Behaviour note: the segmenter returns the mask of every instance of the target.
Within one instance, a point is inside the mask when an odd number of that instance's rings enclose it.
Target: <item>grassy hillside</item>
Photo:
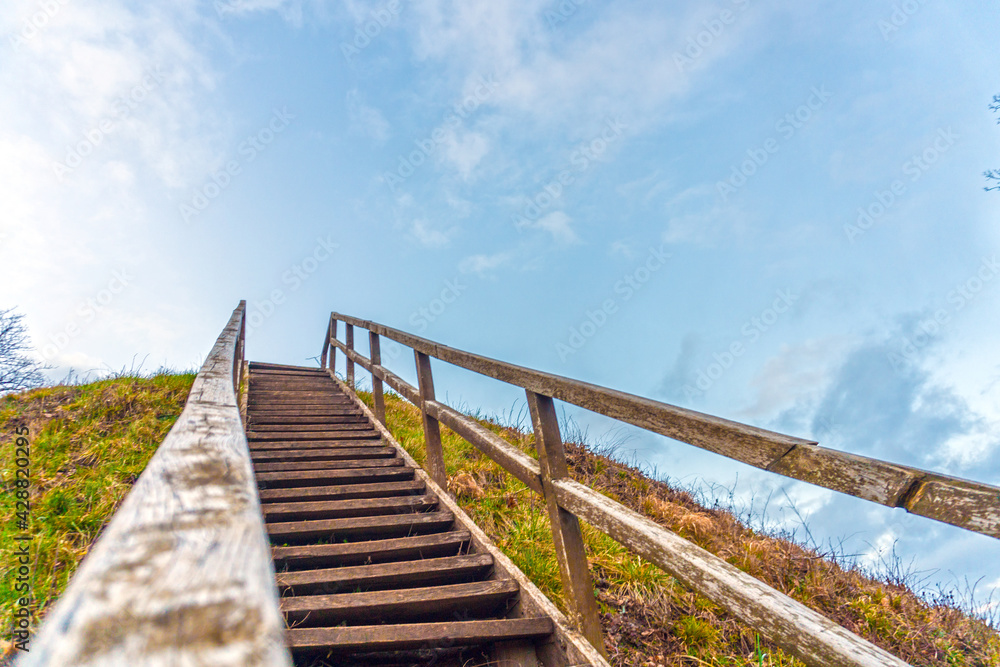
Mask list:
[[[33,593],[32,626],[63,588],[182,410],[195,375],[157,375],[150,377],[122,377],[76,386],[59,386],[0,397],[0,562],[3,566],[3,583],[0,587],[0,627],[4,628],[3,639],[7,639],[18,594],[15,590],[15,535],[31,535],[31,580]],[[26,427],[30,446],[30,524],[26,532],[17,526],[15,476],[16,454],[15,431]]]
[[[573,477],[690,540],[914,665],[1000,666],[1000,635],[987,625],[946,604],[932,605],[903,586],[887,584],[843,568],[791,542],[756,533],[738,522],[730,512],[700,507],[690,494],[644,476],[637,470],[589,451],[577,443],[568,443],[567,449]],[[584,524],[584,533],[612,664],[642,667],[661,665],[800,665],[707,600],[689,591],[656,567],[631,554],[608,537]],[[545,506],[537,495],[451,431],[442,427],[449,483],[465,509],[511,559],[565,611]],[[396,396],[386,395],[387,424],[394,435],[417,461],[424,462],[422,425],[418,409]],[[487,419],[481,421],[502,437],[534,457],[533,437]]]
[[[0,590],[0,624],[9,629],[14,603],[13,537],[21,533],[15,521],[15,429],[27,426],[31,446],[33,563],[34,621],[60,592],[183,408],[194,375],[160,375],[148,378],[124,377],[85,385],[42,389],[0,399],[0,484],[3,584]],[[844,569],[792,543],[752,532],[727,512],[700,507],[689,494],[643,476],[635,470],[572,443],[567,446],[574,477],[664,525],[916,665],[960,665],[1000,667],[1000,637],[993,629],[948,605],[932,605],[904,587],[889,585]],[[612,540],[585,525],[585,535],[613,665],[798,665],[706,600],[683,588],[661,570],[628,553]],[[562,606],[561,587],[544,506],[536,495],[446,428],[443,432],[450,485],[467,511],[546,594]],[[418,461],[424,460],[422,427],[417,410],[396,396],[387,396],[388,422],[393,433]],[[489,420],[483,420],[492,430],[533,456],[532,437]]]

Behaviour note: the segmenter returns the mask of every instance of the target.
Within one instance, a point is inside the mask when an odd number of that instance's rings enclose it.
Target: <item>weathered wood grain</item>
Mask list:
[[[543,637],[553,632],[550,619],[532,618],[528,619],[468,621],[461,623],[417,623],[400,626],[365,626],[326,628],[297,628],[289,631],[289,641],[292,646],[302,649],[335,645],[344,651],[363,649],[377,651],[417,649],[433,646],[463,646],[494,642]],[[511,667],[506,662],[501,664],[505,667]]]
[[[517,583],[510,579],[407,589],[328,595],[314,595],[281,599],[281,608],[291,624],[304,625],[350,623],[380,620],[431,619],[465,611],[488,613],[518,593]]]
[[[543,495],[545,500],[564,592],[568,599],[571,618],[578,629],[597,650],[607,657],[598,607],[594,594],[594,586],[589,570],[584,541],[578,517],[560,506],[553,485],[555,481],[569,478],[569,473],[555,409],[551,398],[539,395],[529,390],[526,395],[535,436],[535,443],[539,458]]]
[[[842,667],[903,667],[906,663],[864,640],[819,614],[775,590],[717,557],[603,495],[572,480],[564,479],[552,482],[559,504],[672,575],[679,581],[713,601],[788,652],[809,665],[826,665]]]
[[[293,502],[264,504],[263,509],[265,520],[278,522],[320,518],[326,519],[375,515],[420,512],[429,510],[437,506],[437,498],[431,495],[418,496],[393,496],[386,498]]]
[[[449,527],[454,520],[454,515],[447,511],[437,511],[409,514],[372,516],[290,522],[277,522],[270,524],[268,530],[273,541],[285,541],[328,538],[332,540],[369,536],[373,538],[382,537],[395,537],[416,534]]]
[[[422,493],[426,488],[422,480],[409,480],[407,481],[316,486],[275,489],[263,489],[258,492],[262,503],[281,502],[330,500],[360,498],[371,498],[392,495],[406,495]]]
[[[278,573],[277,580],[279,587],[293,589],[295,595],[310,594],[327,594],[348,592],[359,587],[371,590],[382,588],[400,588],[408,586],[426,586],[465,583],[488,572],[494,563],[489,553],[440,557],[411,561],[341,567],[296,572]]]
[[[183,412],[42,625],[30,648],[17,664],[22,667],[223,665],[286,666],[291,664],[283,639],[284,623],[279,611],[271,558],[234,391],[234,365],[246,305],[241,303],[213,347],[196,379]]]
[[[510,559],[492,543],[490,539],[461,508],[455,500],[424,471],[402,447],[383,424],[375,422],[376,427],[382,435],[384,441],[395,447],[408,466],[415,467],[416,478],[426,484],[427,492],[437,496],[441,507],[452,512],[455,518],[456,529],[463,529],[469,533],[472,541],[480,552],[489,553],[494,559],[494,566],[497,572],[517,582],[521,593],[517,602],[508,614],[508,619],[538,616],[545,616],[553,620],[554,631],[546,640],[535,642],[534,651],[540,661],[548,667],[610,667],[605,657],[592,646],[586,638],[572,627],[566,617]],[[510,646],[502,648],[498,647],[498,654],[509,658],[514,655],[523,664],[530,665],[530,652],[522,646]],[[356,406],[369,418],[373,417],[371,410],[354,393],[349,393]],[[348,392],[346,385],[330,373],[343,391]]]
[[[542,486],[538,462],[484,427],[477,422],[444,404],[434,401],[425,402],[428,413],[466,440],[472,444],[507,471],[537,493],[542,494]]]
[[[384,424],[385,420],[384,390],[382,380],[372,372],[372,377],[374,413],[376,420]],[[380,340],[378,335],[369,331],[370,364],[367,368],[371,373],[371,368],[381,364]]]
[[[279,547],[272,547],[272,556],[280,568],[330,567],[431,558],[463,554],[471,538],[468,530],[455,530],[449,532],[363,542]]]
[[[346,363],[346,381],[349,387],[354,388],[355,386],[355,364],[351,356],[348,356]],[[354,351],[354,327],[350,324],[346,324],[345,339],[345,344],[348,350]]]
[[[447,488],[447,478],[439,422],[426,410],[426,401],[435,401],[435,392],[429,356],[415,351],[415,361],[421,401],[418,405],[421,410],[425,443],[426,457],[426,465],[432,478],[441,488]]]
[[[1000,539],[1000,487],[961,479],[817,446],[816,442],[774,432],[619,391],[515,365],[456,349],[373,322],[334,313],[333,318],[368,330],[434,358],[592,411],[763,469],[893,507],[901,507],[913,513]],[[420,402],[387,380],[403,396],[415,404]],[[921,488],[925,493],[923,502],[912,502]],[[372,370],[384,378],[391,374],[379,367]]]

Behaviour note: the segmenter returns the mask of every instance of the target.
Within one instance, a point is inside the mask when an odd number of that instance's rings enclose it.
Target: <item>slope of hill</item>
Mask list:
[[[933,604],[902,585],[877,580],[841,566],[788,540],[755,532],[739,522],[730,511],[701,507],[690,494],[645,476],[640,471],[605,456],[594,454],[579,442],[569,442],[567,452],[573,477],[688,539],[914,665],[1000,666],[1000,635],[986,623],[970,616],[946,599]],[[661,570],[630,553],[608,537],[584,524],[584,533],[612,664],[642,667],[662,665],[800,665],[708,601],[684,588]],[[441,426],[450,486],[466,510],[503,550],[563,610],[560,579],[544,504],[533,492],[447,428]],[[414,458],[424,461],[422,423],[418,409],[396,395],[386,394],[387,427]],[[535,457],[532,435],[480,416],[480,421],[509,442]],[[370,394],[361,395],[370,405]]]
[[[10,639],[9,630],[20,593],[15,588],[17,536],[30,535],[31,626],[35,625],[47,606],[61,593],[79,563],[136,480],[182,410],[195,375],[158,375],[148,377],[124,376],[82,385],[44,388],[0,397],[0,558],[3,565],[3,585],[0,589],[0,627],[4,627],[3,640]],[[30,506],[27,530],[19,524],[15,467],[20,457],[30,459]],[[17,435],[27,429],[29,456],[17,451]]]
[[[9,629],[16,604],[14,537],[26,533],[16,525],[16,430],[27,427],[31,453],[31,513],[33,609],[32,625],[58,595],[183,408],[194,375],[158,375],[150,377],[121,377],[84,385],[46,388],[0,398],[0,505],[4,580],[0,595],[0,624]],[[567,446],[575,478],[660,523],[915,665],[958,665],[1000,667],[1000,634],[945,601],[934,605],[903,586],[885,583],[846,569],[793,543],[749,530],[727,511],[702,507],[688,494],[607,457],[594,454],[577,442]],[[648,562],[632,555],[608,537],[585,526],[585,535],[613,665],[800,665]],[[561,587],[544,506],[533,493],[452,432],[442,428],[451,488],[468,512],[541,589],[562,606]],[[423,460],[423,434],[418,410],[391,393],[385,400],[390,431],[419,462]],[[489,419],[480,419],[492,430],[533,456],[532,436]]]

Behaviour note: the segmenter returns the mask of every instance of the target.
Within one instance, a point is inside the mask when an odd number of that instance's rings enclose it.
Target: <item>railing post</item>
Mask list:
[[[355,362],[345,353],[346,361],[346,382],[353,390],[355,386]],[[351,324],[346,324],[345,339],[345,344],[348,350],[354,351],[354,326]]]
[[[335,376],[336,372],[336,359],[337,347],[331,341],[336,340],[338,333],[338,320],[331,316],[330,337],[331,344],[330,347],[330,369]]]
[[[321,357],[320,361],[322,370],[327,368],[328,353],[331,346],[331,334],[333,322],[333,315],[331,314],[322,349]]]
[[[243,363],[245,356],[246,314],[246,300],[241,300],[238,308],[241,312],[240,326],[234,350],[233,371],[233,381],[234,391],[238,396]]]
[[[526,389],[527,400],[534,430],[543,490],[553,535],[563,588],[568,600],[571,616],[577,628],[597,650],[607,657],[603,635],[579,521],[576,516],[558,505],[552,481],[569,477],[564,447],[559,430],[558,420],[552,398]]]
[[[384,425],[386,420],[383,387],[383,381],[372,372],[372,384],[374,408],[374,412],[378,421]],[[380,339],[378,334],[369,331],[370,352],[369,356],[373,368],[377,366],[381,365],[380,346]]]
[[[442,489],[447,489],[447,477],[443,454],[443,448],[438,420],[430,416],[427,412],[425,402],[435,400],[434,388],[429,355],[415,351],[415,356],[418,380],[427,455],[427,465],[430,476]]]

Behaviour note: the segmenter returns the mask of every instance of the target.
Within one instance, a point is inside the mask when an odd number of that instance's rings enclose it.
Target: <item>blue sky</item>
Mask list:
[[[333,309],[395,326],[457,347],[805,437],[845,450],[1000,484],[1000,356],[996,344],[1000,194],[983,192],[983,170],[1000,166],[1000,128],[987,106],[1000,87],[996,7],[986,2],[760,2],[674,3],[515,0],[419,1],[236,0],[155,2],[16,1],[0,8],[0,179],[1,306],[19,306],[55,379],[76,371],[130,365],[135,354],[149,367],[195,367],[240,298],[250,302],[252,359],[304,364],[317,353],[327,315]],[[1000,588],[998,543],[756,471],[663,439],[622,430],[638,461],[687,484],[734,484],[741,502],[772,496],[775,521],[798,521],[781,507],[787,493],[820,541],[847,536],[847,551],[869,556],[890,544],[942,581],[968,576]],[[520,397],[511,389],[441,367],[437,387],[453,401],[501,413]],[[578,422],[599,437],[614,426],[574,412]],[[389,366],[411,376],[409,355],[398,355]]]

